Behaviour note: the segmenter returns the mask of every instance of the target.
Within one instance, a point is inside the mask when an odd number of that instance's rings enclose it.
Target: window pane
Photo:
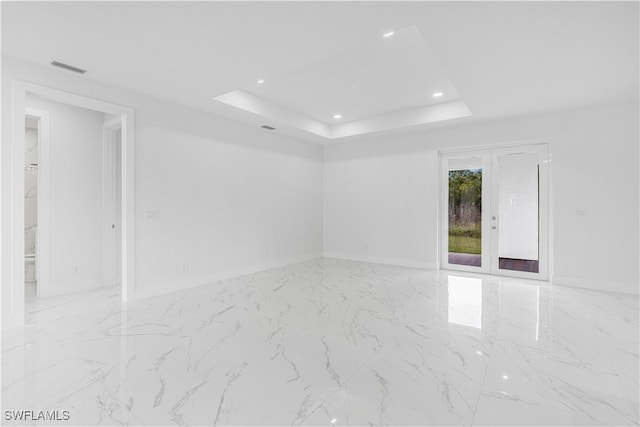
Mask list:
[[[474,266],[480,267],[482,242],[481,229],[482,207],[482,171],[480,158],[471,158],[467,159],[449,159],[448,184],[449,193],[448,208],[448,224],[449,228],[448,239],[448,259],[450,264]]]

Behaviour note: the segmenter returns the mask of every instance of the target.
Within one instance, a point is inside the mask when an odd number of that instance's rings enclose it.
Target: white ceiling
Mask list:
[[[453,123],[541,112],[638,98],[638,2],[113,2],[2,2],[2,52],[44,66],[54,59],[90,70],[78,79],[92,79],[257,125],[267,122],[264,117],[212,100],[220,95],[243,88],[256,96],[329,125],[335,108],[346,118],[363,118],[429,102],[426,97],[440,79],[450,82],[474,116],[449,121]],[[424,80],[403,70],[380,65],[382,54],[370,59],[365,55],[369,48],[375,50],[381,34],[413,28],[421,36],[429,55],[412,59],[435,65],[442,75]],[[320,143],[327,139],[279,121],[277,131]],[[350,99],[348,89],[355,81],[358,95]],[[254,82],[264,77],[266,84],[257,89]],[[363,63],[370,64],[359,74],[356,66]],[[399,55],[393,60],[399,63],[410,56]]]
[[[261,85],[254,82],[244,90],[280,105],[293,109],[327,124],[337,123],[332,115],[340,113],[344,122],[432,104],[456,100],[460,97],[452,83],[447,79],[444,71],[424,39],[414,25],[403,29],[396,29],[391,36],[384,37],[380,34],[371,34],[366,43],[356,48],[340,51],[319,61],[313,62],[279,76],[267,79]],[[442,97],[432,97],[435,92],[443,93]]]
[[[470,116],[470,111],[445,73],[431,49],[414,25],[382,34],[373,35],[366,43],[355,48],[344,50],[281,75],[262,78],[247,87],[218,96],[215,100],[236,108],[267,118],[270,122],[284,124],[329,139],[334,139]]]

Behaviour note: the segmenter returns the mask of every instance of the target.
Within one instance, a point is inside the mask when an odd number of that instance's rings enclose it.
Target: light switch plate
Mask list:
[[[150,209],[145,211],[145,219],[154,219],[158,217],[159,213],[160,212],[156,209]]]

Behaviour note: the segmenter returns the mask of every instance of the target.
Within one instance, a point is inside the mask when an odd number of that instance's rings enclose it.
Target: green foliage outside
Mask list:
[[[455,236],[476,238],[480,239],[481,235],[481,226],[479,222],[463,225],[450,225],[449,230],[449,236]]]
[[[449,252],[456,253],[474,254],[479,255],[481,254],[481,239],[472,237],[460,236],[455,236],[449,235]]]
[[[449,172],[449,206],[450,212],[454,216],[449,218],[458,224],[458,221],[479,220],[479,216],[482,208],[482,172],[479,168],[474,170],[455,170]],[[477,218],[463,217],[466,215],[472,215],[477,213]]]
[[[449,252],[472,254],[481,254],[481,230],[482,172],[479,168],[475,170],[457,170],[449,172]]]

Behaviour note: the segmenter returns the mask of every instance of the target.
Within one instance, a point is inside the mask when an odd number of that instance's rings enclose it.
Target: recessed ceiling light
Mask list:
[[[507,380],[509,379],[508,375],[504,374],[502,376],[503,379]]]
[[[443,93],[441,92],[435,92],[434,94],[433,92],[433,97],[439,97],[443,96]]]
[[[259,84],[263,84],[264,83],[264,79],[261,79],[256,82]]]
[[[383,33],[383,37],[387,38],[392,36],[394,33],[394,31],[389,31],[391,32],[388,32],[384,34]]]
[[[333,117],[335,119],[340,119],[342,118],[341,114],[334,114]]]

